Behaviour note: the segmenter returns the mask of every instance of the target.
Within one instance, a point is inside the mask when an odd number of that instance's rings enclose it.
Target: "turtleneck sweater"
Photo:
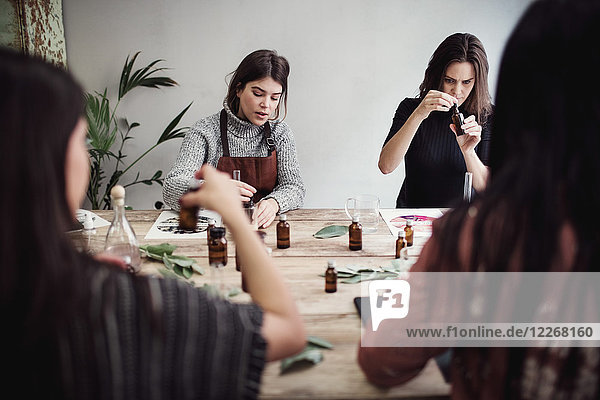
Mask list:
[[[178,200],[186,191],[195,171],[206,163],[216,167],[219,159],[223,155],[223,151],[220,134],[220,111],[196,122],[187,133],[184,139],[174,166],[165,178],[163,190],[163,197],[166,204],[175,210],[179,210]],[[294,138],[291,129],[284,121],[270,121],[272,134],[275,143],[277,155],[277,184],[271,193],[263,199],[273,198],[278,202],[281,213],[302,207],[305,190],[298,163]],[[234,115],[226,105],[224,107],[227,113],[227,134],[231,157],[268,157],[268,147],[265,140],[262,126],[257,126]]]

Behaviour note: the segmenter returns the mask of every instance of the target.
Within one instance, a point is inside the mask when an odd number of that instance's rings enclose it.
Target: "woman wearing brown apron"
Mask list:
[[[237,182],[242,202],[252,200],[256,203],[253,221],[260,227],[269,227],[277,214],[301,207],[303,202],[305,191],[297,159],[294,137],[288,125],[279,119],[282,102],[284,110],[287,102],[287,80],[289,73],[289,65],[286,59],[269,50],[258,50],[245,57],[232,76],[222,110],[197,122],[187,133],[175,164],[165,179],[163,193],[165,203],[175,209],[179,208],[178,200],[187,189],[190,180],[203,164],[208,163],[231,175],[233,170],[241,170],[241,181]]]

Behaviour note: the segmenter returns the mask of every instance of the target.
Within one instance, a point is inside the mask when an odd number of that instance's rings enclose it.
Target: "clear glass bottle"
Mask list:
[[[94,226],[94,222],[90,212],[86,212],[82,230],[83,250],[89,254],[93,254],[95,252],[93,246],[94,240],[95,242],[97,232]]]
[[[179,216],[179,228],[185,231],[196,231],[197,227],[199,207],[197,206],[185,207],[181,206]],[[188,189],[186,193],[197,191],[200,187],[201,184],[199,180],[195,179],[192,179],[189,184]]]
[[[126,218],[124,205],[125,189],[119,185],[115,185],[111,191],[111,199],[114,211],[114,217],[107,233],[105,245],[105,253],[116,256],[124,260],[128,270],[133,273],[139,272],[141,268],[141,262],[138,243],[135,233]]]
[[[406,246],[408,247],[413,246],[414,231],[413,228],[413,221],[411,220],[406,220],[406,225],[404,229],[406,241]]]
[[[403,231],[402,229],[398,231],[398,237],[396,241],[395,256],[396,260],[397,259],[401,258],[401,250],[406,247],[405,234],[404,229]]]
[[[354,251],[362,249],[362,226],[359,222],[359,217],[355,215],[352,219],[352,223],[349,227],[349,249]]]
[[[459,136],[464,134],[465,133],[462,128],[462,126],[464,123],[464,118],[463,114],[459,111],[457,104],[455,103],[452,107],[452,121],[455,126],[456,130],[456,135]]]
[[[325,292],[332,293],[337,291],[337,272],[335,268],[335,260],[329,260],[327,268],[325,274]]]
[[[290,247],[290,226],[288,222],[287,223],[287,218],[286,214],[280,214],[279,222],[276,227],[277,239],[277,249],[285,249]]]

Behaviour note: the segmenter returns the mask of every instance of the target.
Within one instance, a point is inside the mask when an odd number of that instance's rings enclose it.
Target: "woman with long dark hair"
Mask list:
[[[485,188],[488,173],[487,168],[490,133],[488,127],[492,109],[488,86],[488,61],[483,45],[476,36],[466,33],[456,33],[446,38],[433,53],[421,84],[419,98],[406,98],[399,104],[390,130],[380,154],[379,167],[384,174],[392,173],[404,158],[406,175],[396,203],[396,208],[415,207],[453,207],[462,197],[465,172],[473,173],[473,187],[480,192]],[[466,116],[462,128],[464,134],[456,136],[457,130],[451,120],[451,107],[455,105]]]
[[[261,374],[266,360],[281,358],[300,350],[305,341],[301,320],[279,274],[257,238],[245,221],[238,190],[225,175],[206,165],[197,174],[206,181],[200,190],[182,198],[182,204],[193,204],[216,210],[226,221],[251,272],[246,279],[254,304],[234,304],[207,296],[206,292],[176,280],[130,275],[118,267],[77,252],[65,233],[73,224],[76,210],[84,198],[89,176],[83,91],[66,71],[41,61],[0,48],[0,75],[5,80],[0,98],[0,170],[4,171],[0,205],[3,214],[0,245],[0,313],[3,319],[0,334],[5,371],[0,379],[4,391],[23,398],[255,398],[258,394]]]
[[[597,153],[600,146],[600,80],[589,79],[584,89],[573,81],[574,77],[595,76],[600,68],[600,52],[596,51],[596,41],[600,34],[600,3],[593,0],[568,1],[542,0],[533,3],[518,23],[505,48],[499,76],[491,147],[490,182],[485,194],[471,205],[463,205],[435,222],[433,236],[425,247],[413,271],[562,272],[598,272],[600,264],[600,216],[596,211],[600,202],[600,160]],[[596,399],[600,392],[600,351],[598,347],[476,348],[455,348],[451,367],[454,398],[520,398],[543,399],[565,398]],[[444,350],[436,348],[398,348],[388,349],[363,347],[359,351],[359,362],[370,381],[387,386],[401,383],[418,374],[430,357]],[[586,297],[581,292],[579,301],[598,316],[597,296]],[[556,57],[567,53],[570,57]]]
[[[253,218],[258,227],[269,227],[276,215],[302,206],[305,192],[296,153],[295,142],[291,129],[280,117],[282,107],[287,114],[287,104],[289,65],[285,58],[270,50],[258,50],[247,55],[233,73],[222,110],[195,123],[185,137],[175,164],[165,179],[163,193],[165,203],[175,209],[179,208],[178,199],[187,189],[194,172],[207,163],[231,175],[233,170],[241,170],[241,180],[237,184],[243,201],[258,201]]]

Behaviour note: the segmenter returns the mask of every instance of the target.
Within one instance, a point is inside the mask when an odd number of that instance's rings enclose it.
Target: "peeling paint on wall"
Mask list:
[[[62,0],[0,0],[0,6],[3,15],[0,21],[0,34],[1,44],[18,49],[27,54],[39,56],[49,61],[59,64],[66,65],[66,51],[62,11]]]

